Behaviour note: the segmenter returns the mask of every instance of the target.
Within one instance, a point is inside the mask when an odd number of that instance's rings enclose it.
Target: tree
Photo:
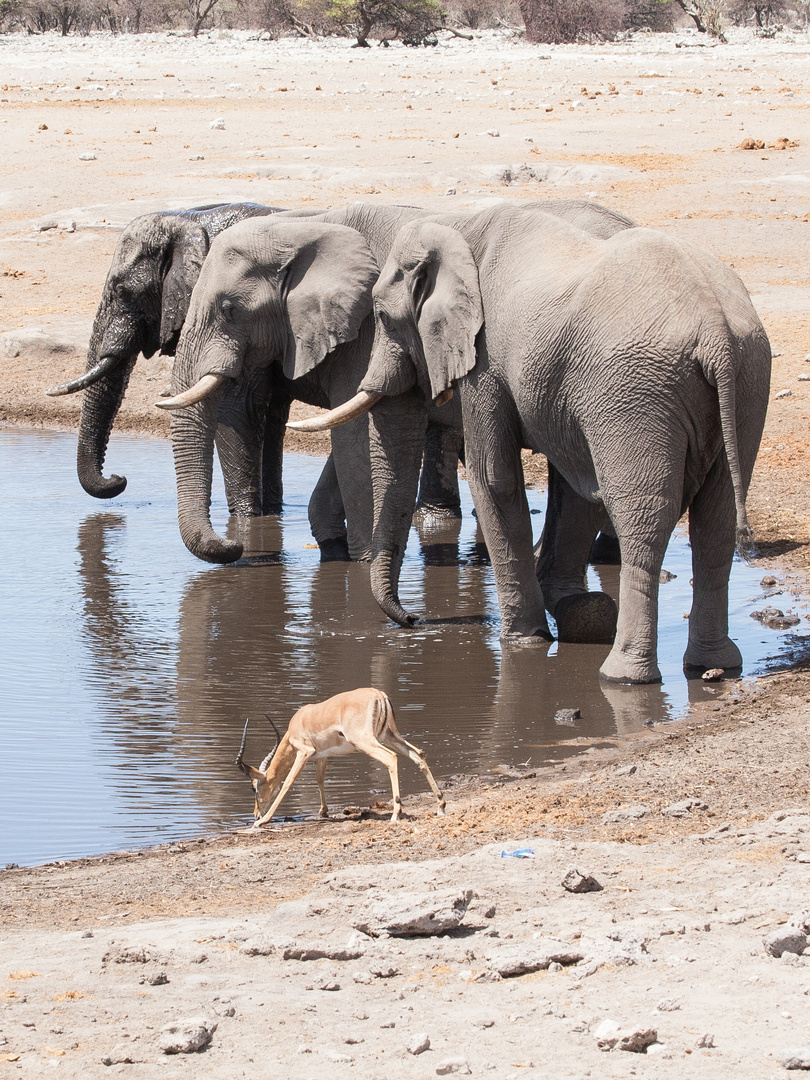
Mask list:
[[[205,21],[220,0],[187,0],[189,14],[190,14],[192,34],[196,38]]]
[[[708,34],[725,43],[726,39],[722,31],[725,6],[723,0],[674,0],[694,22],[699,32]]]
[[[436,0],[332,0],[327,10],[329,15],[342,29],[350,30],[356,37],[356,47],[369,47],[368,37],[374,27],[382,27],[392,37],[400,36],[405,40],[413,43],[424,39],[431,31],[441,27],[445,16]]]
[[[525,23],[527,40],[531,42],[558,43],[571,42],[588,37],[611,38],[625,25],[627,6],[625,0],[519,0],[520,9]]]

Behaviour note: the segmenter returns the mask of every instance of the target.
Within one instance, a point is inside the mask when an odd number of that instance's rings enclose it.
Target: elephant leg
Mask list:
[[[592,546],[588,561],[594,565],[621,565],[621,555],[618,538],[611,522],[606,520]]]
[[[479,377],[475,409],[465,409],[465,439],[468,473],[479,524],[482,529],[494,571],[501,617],[501,636],[505,638],[538,636],[551,641],[541,588],[535,573],[531,520],[526,498],[518,432],[518,422],[511,402],[496,393],[485,394],[487,381]],[[480,407],[485,400],[487,408]]]
[[[463,432],[461,428],[446,426],[430,419],[428,426],[416,508],[416,513],[426,519],[437,517],[446,518],[461,518],[461,506],[458,482],[458,463],[463,444]]]
[[[219,406],[215,439],[217,451],[223,475],[229,512],[233,515],[245,517],[260,516],[262,512],[261,487],[261,465],[266,413],[268,409],[269,379],[263,374],[245,382],[229,384],[223,394]]]
[[[334,457],[330,453],[309,502],[308,513],[311,531],[319,546],[321,562],[340,561],[350,561],[343,503],[335,468]]]
[[[549,460],[548,468],[549,480],[547,513],[542,536],[537,549],[537,573],[547,609],[556,620],[559,640],[570,642],[613,642],[617,619],[616,603],[605,592],[588,592],[586,580],[588,557],[594,539],[607,514],[601,504],[588,501],[577,494]]]
[[[262,451],[261,474],[261,514],[266,515],[273,515],[282,513],[283,495],[283,455],[285,426],[289,417],[291,396],[279,388],[274,388],[265,414]]]
[[[658,468],[648,457],[649,470],[644,477],[621,476],[625,489],[644,492],[643,497],[611,497],[604,484],[600,484],[608,511],[617,531],[622,553],[619,594],[619,612],[614,644],[600,671],[600,676],[609,681],[628,683],[658,683],[661,678],[657,660],[657,632],[659,576],[669,538],[677,522],[681,505],[682,471],[673,471],[660,462]],[[635,454],[635,460],[645,461],[643,455]],[[650,477],[656,477],[658,482],[653,486]]]
[[[736,516],[733,490],[725,456],[720,454],[690,506],[689,516],[693,571],[693,602],[689,620],[689,637],[684,659],[684,668],[703,670],[711,668],[738,669],[742,666],[742,656],[737,646],[728,635],[728,585],[735,545],[735,528]]]

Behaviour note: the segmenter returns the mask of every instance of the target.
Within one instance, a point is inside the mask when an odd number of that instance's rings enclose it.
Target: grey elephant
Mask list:
[[[209,561],[229,561],[239,557],[239,546],[216,537],[209,525],[211,401],[205,395],[221,393],[224,380],[243,383],[270,367],[282,371],[297,398],[318,405],[346,404],[347,395],[354,394],[368,360],[372,328],[366,321],[376,266],[386,258],[394,236],[402,223],[426,214],[415,208],[358,205],[309,218],[295,226],[290,216],[240,224],[215,242],[196,290],[175,366],[175,399],[157,403],[160,407],[189,410],[185,417],[176,413],[173,433],[177,464],[181,534],[192,552]],[[431,514],[458,514],[457,463],[461,445],[460,411],[457,404],[431,407],[427,432],[421,431],[415,451],[424,463],[417,505]],[[349,525],[348,551],[354,559],[368,557],[372,516],[365,419],[350,431],[336,433],[333,465]],[[635,226],[631,220],[583,200],[544,203],[551,212],[586,224],[598,236]],[[323,554],[342,540],[334,536],[333,523],[310,513],[310,522]],[[343,234],[345,245],[318,224],[351,227],[361,236],[359,243]],[[321,425],[316,419],[292,426],[316,431]]]
[[[147,213],[128,224],[118,241],[94,322],[84,375],[47,391],[52,397],[84,390],[77,453],[78,478],[85,491],[97,498],[113,498],[126,488],[125,476],[105,477],[102,472],[109,438],[139,353],[148,358],[156,352],[173,355],[192,292],[213,237],[240,220],[280,212],[275,208],[246,203],[217,205],[176,212]],[[266,375],[258,385],[232,387],[221,403],[217,442],[231,512],[247,515],[278,512],[281,505],[283,426],[290,408],[283,386],[269,386]]]
[[[607,512],[616,530],[622,557],[618,624],[614,644],[599,673],[607,680],[634,683],[657,682],[657,582],[668,539],[680,516],[689,508],[694,592],[684,664],[688,668],[739,668],[742,656],[728,634],[728,578],[735,547],[749,543],[745,498],[765,418],[770,380],[770,346],[743,284],[728,267],[692,246],[647,229],[631,229],[601,241],[541,211],[521,212],[502,205],[468,217],[444,217],[412,222],[400,232],[374,291],[377,333],[369,371],[359,387],[375,403],[370,430],[375,509],[372,587],[385,612],[405,626],[414,620],[398,603],[397,582],[415,481],[407,445],[426,403],[458,387],[462,405],[467,471],[494,570],[504,637],[549,637],[545,608],[564,619],[567,605],[585,593],[585,567],[591,543]],[[559,474],[560,498],[556,527],[535,567],[530,519],[523,489],[521,446],[547,454]]]

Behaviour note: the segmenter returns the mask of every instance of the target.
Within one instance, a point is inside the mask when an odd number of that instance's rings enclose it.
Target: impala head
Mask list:
[[[276,738],[276,744],[257,768],[247,764],[243,760],[249,723],[249,718],[246,720],[242,740],[235,764],[245,775],[249,780],[255,796],[254,809],[254,818],[258,821],[263,815],[271,804],[279,790],[283,781],[283,777],[277,778],[271,767],[274,758],[281,742],[281,737],[273,721],[265,714],[266,718],[273,728]]]

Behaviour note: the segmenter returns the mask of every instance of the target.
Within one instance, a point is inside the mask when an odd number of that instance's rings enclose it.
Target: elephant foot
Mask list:
[[[502,631],[500,639],[511,644],[534,644],[554,641],[554,638],[546,624],[528,633],[524,633],[513,631]]]
[[[704,646],[697,642],[689,641],[683,660],[684,669],[690,671],[701,672],[714,668],[734,671],[742,668],[743,661],[739,648],[730,638],[726,638],[712,645]]]
[[[281,501],[276,502],[272,502],[262,505],[261,516],[278,516],[282,514],[283,510],[283,505]]]
[[[462,516],[460,506],[442,506],[421,502],[415,507],[413,522],[416,526],[429,528],[442,527],[447,523],[459,520]]]
[[[600,668],[599,675],[600,679],[609,682],[629,684],[648,684],[661,682],[661,675],[655,657],[639,657],[623,651],[614,647]]]
[[[351,561],[348,546],[347,538],[344,536],[324,540],[319,542],[320,554],[320,560],[322,563],[329,562],[346,562]]]
[[[594,541],[589,556],[589,563],[596,565],[621,565],[621,553],[618,539],[601,531]]]
[[[578,643],[612,643],[615,637],[618,613],[615,601],[608,594],[601,592],[590,592],[562,597],[555,606],[553,614],[557,624],[558,637],[561,642]]]

